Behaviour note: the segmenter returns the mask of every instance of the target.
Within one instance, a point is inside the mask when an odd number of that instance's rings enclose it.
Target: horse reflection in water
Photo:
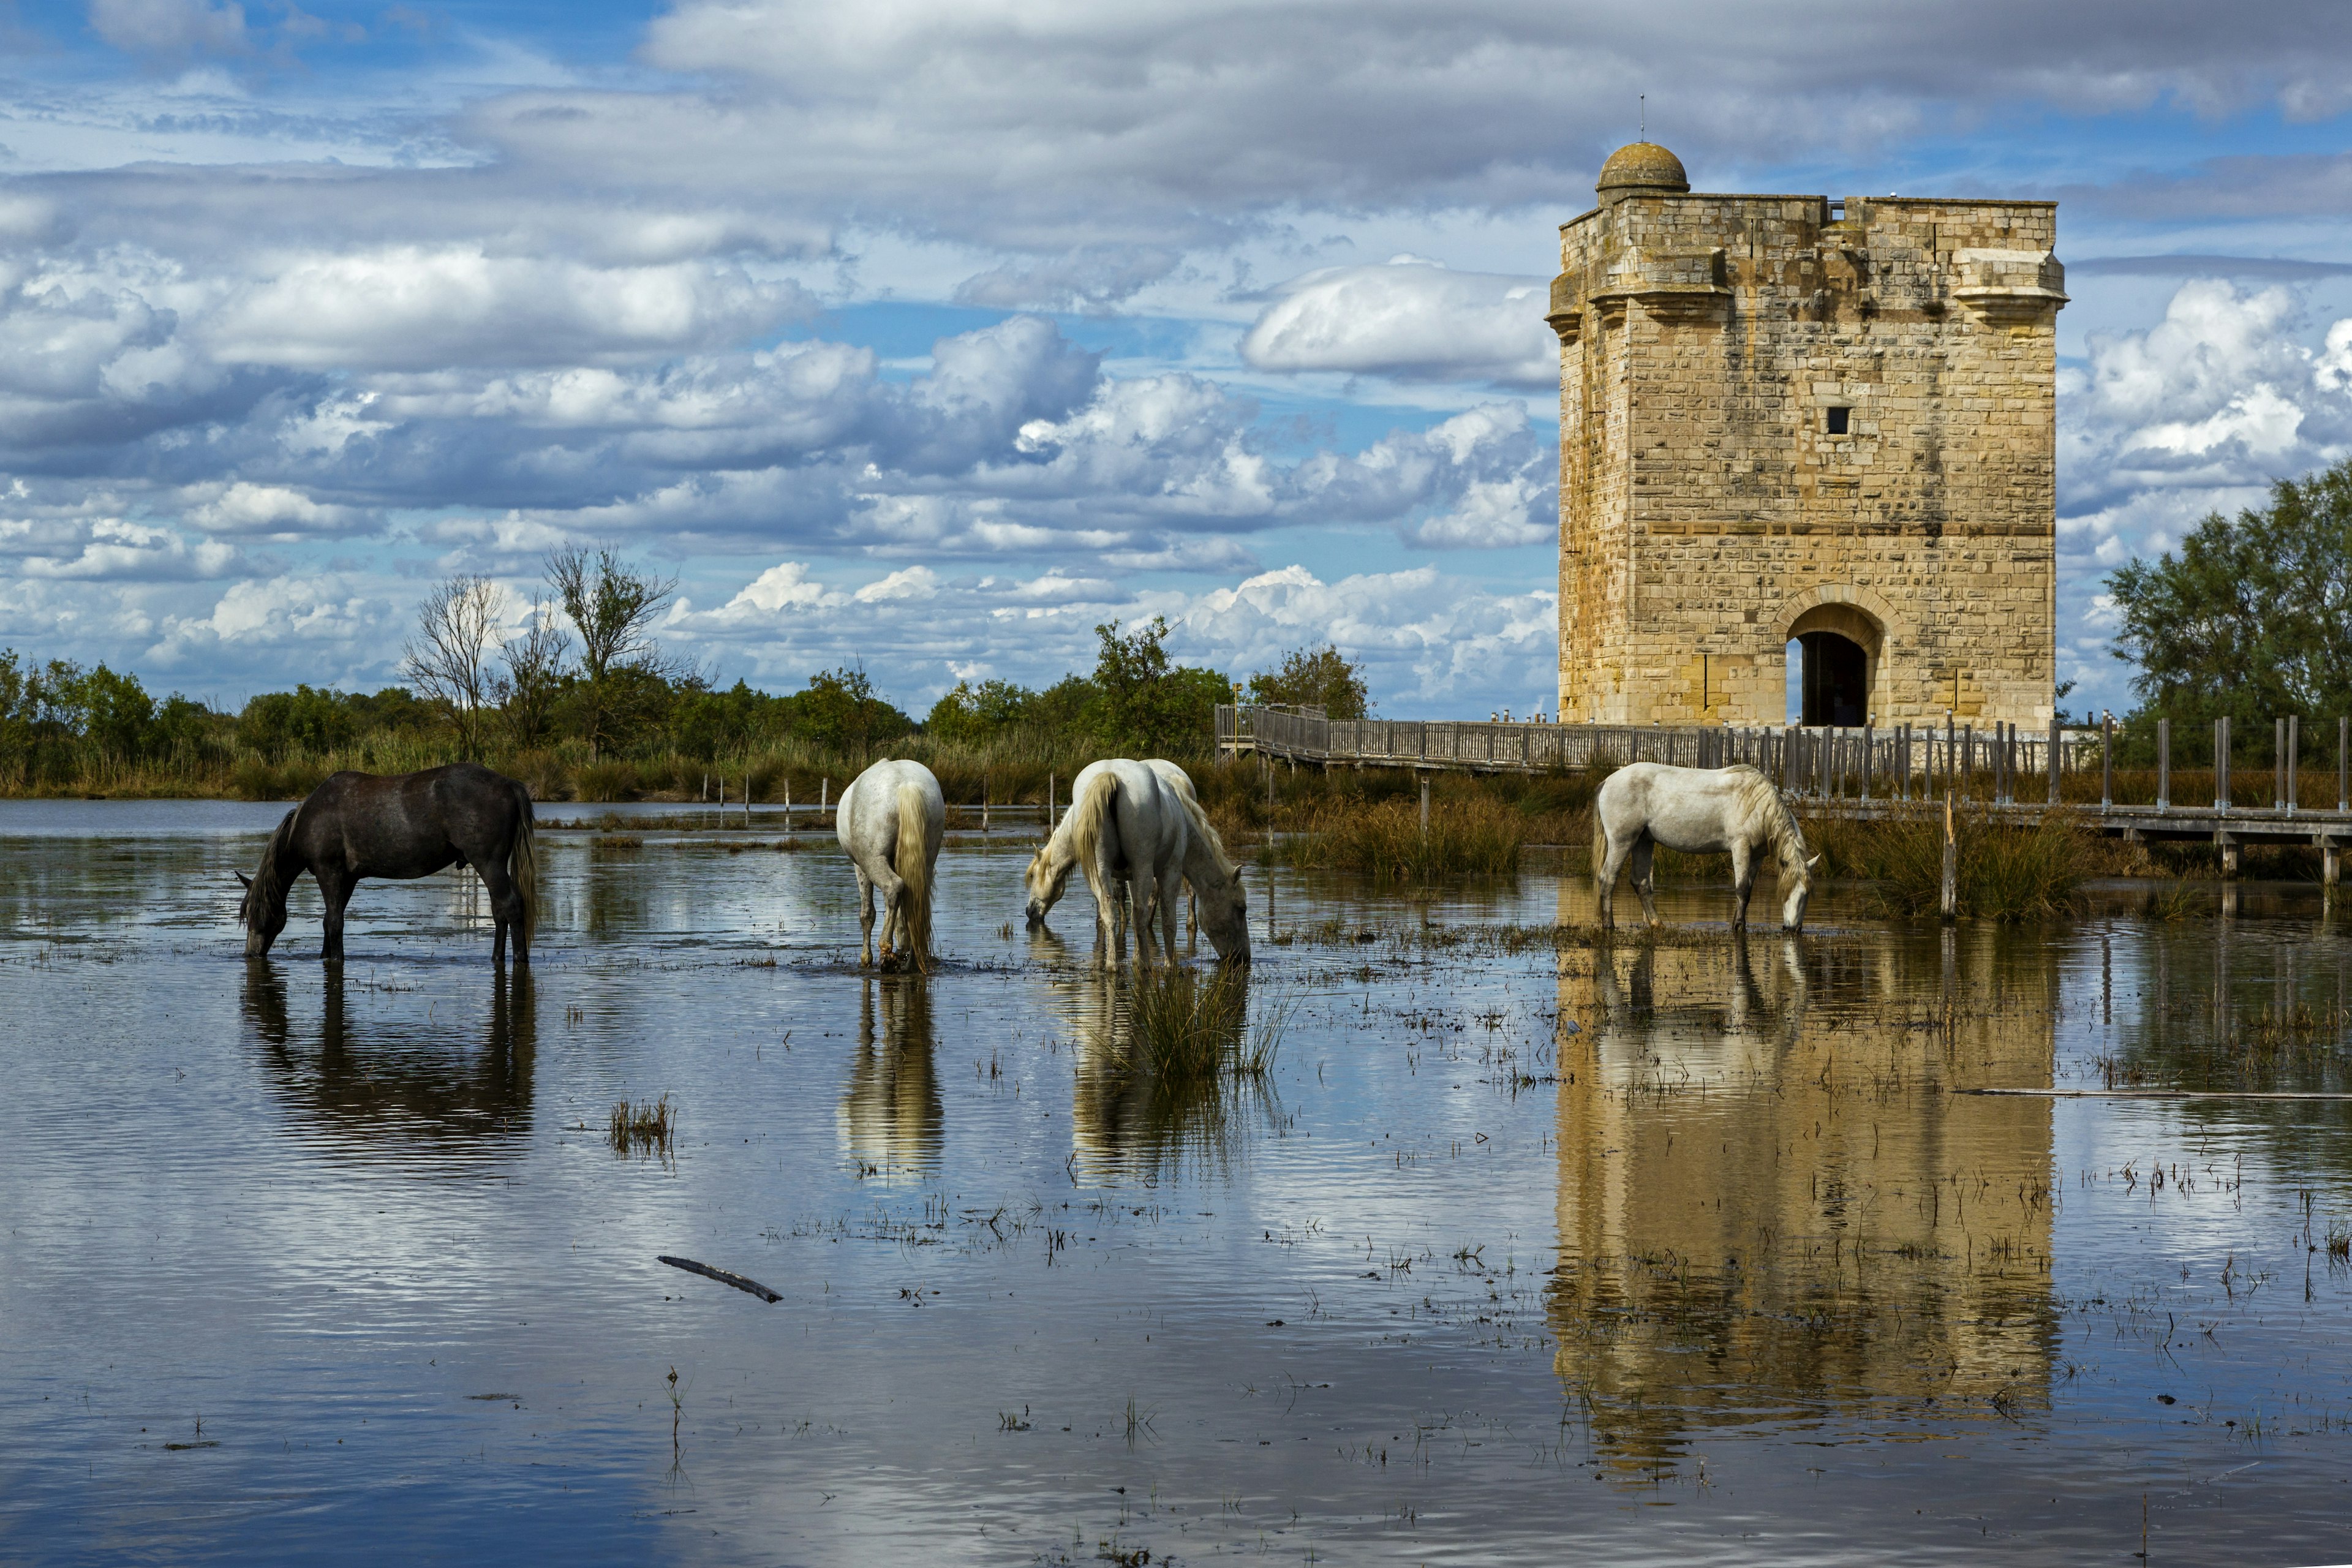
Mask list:
[[[370,989],[350,984],[336,967],[326,970],[316,1022],[298,1016],[277,963],[251,959],[244,982],[242,1006],[274,1089],[305,1135],[340,1153],[434,1164],[522,1152],[530,1134],[536,1039],[534,988],[530,970],[497,971],[486,1016],[473,1039],[463,1038],[445,1012],[457,1003],[439,1002],[431,1014],[411,1002],[401,1017],[373,1016],[355,1025],[349,991]]]
[[[935,1035],[928,981],[917,976],[864,980],[857,1049],[848,1087],[841,1100],[839,1122],[844,1148],[863,1173],[885,1177],[905,1174],[926,1178],[939,1169],[944,1116],[935,1069]]]
[[[1156,971],[1111,972],[1077,960],[1069,945],[1042,927],[1030,929],[1028,949],[1045,976],[1050,1008],[1065,1027],[1075,1076],[1072,1101],[1073,1152],[1090,1174],[1136,1174],[1150,1182],[1181,1173],[1189,1161],[1227,1167],[1245,1152],[1251,1129],[1276,1124],[1283,1111],[1269,1080],[1223,1073],[1172,1081],[1149,1070],[1135,1035],[1134,1004],[1140,986],[1176,987],[1180,999],[1194,1004],[1228,1058],[1244,1049],[1248,1037],[1250,968],[1222,963],[1206,972],[1169,965]]]
[[[1956,1096],[1949,1088],[2049,1080],[2055,981],[2046,954],[1976,978],[1988,1006],[1923,1027],[1940,981],[1931,946],[1889,932],[1879,943],[1800,953],[1791,941],[1762,945],[1751,967],[1747,941],[1560,955],[1560,1014],[1585,1026],[1562,1046],[1559,1095],[1559,1265],[1545,1292],[1564,1390],[1586,1407],[1605,1473],[1643,1479],[1674,1468],[1706,1435],[1769,1423],[1840,1432],[1892,1419],[1990,1420],[2046,1409],[2057,1328],[2051,1293],[2050,1110],[2047,1102]]]

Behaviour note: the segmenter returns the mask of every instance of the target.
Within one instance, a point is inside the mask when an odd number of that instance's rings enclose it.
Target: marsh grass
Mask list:
[[[1286,865],[1354,870],[1383,882],[1427,882],[1450,875],[1515,876],[1527,841],[1528,817],[1505,802],[1485,795],[1454,795],[1433,804],[1427,834],[1422,831],[1417,800],[1339,801],[1316,810],[1298,831],[1273,841],[1268,857]]]
[[[656,1100],[634,1103],[626,1100],[617,1101],[611,1111],[608,1137],[617,1157],[632,1155],[668,1157],[673,1152],[676,1125],[676,1109],[667,1092]]]
[[[2067,914],[2079,907],[2082,885],[2096,867],[2098,845],[2071,813],[2048,813],[2030,828],[1994,824],[1982,816],[1961,813],[1956,819],[1958,900],[1961,915],[2014,922]],[[1868,879],[1887,913],[1907,917],[1936,913],[1940,904],[1944,827],[1939,818],[1865,822],[1832,817],[1807,824],[1808,837],[1831,875]]]
[[[1262,1082],[1269,1078],[1292,1010],[1285,1000],[1263,1004],[1255,1025],[1249,1020],[1248,980],[1240,972],[1221,967],[1206,973],[1179,965],[1160,965],[1138,976],[1129,1001],[1129,1067],[1148,1073],[1167,1088],[1181,1089],[1216,1085],[1227,1078]]]
[[[1239,1150],[1241,1130],[1252,1112],[1270,1126],[1283,1114],[1274,1083],[1274,1068],[1296,1005],[1289,995],[1261,992],[1253,1009],[1246,973],[1223,968],[1206,973],[1170,966],[1139,974],[1120,997],[1101,1068],[1083,1075],[1077,1090],[1097,1125],[1117,1129],[1114,1140],[1150,1170],[1175,1170],[1192,1157],[1228,1163]]]

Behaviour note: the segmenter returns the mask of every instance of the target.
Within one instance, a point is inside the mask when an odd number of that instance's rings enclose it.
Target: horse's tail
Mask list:
[[[905,889],[905,932],[911,961],[918,971],[927,972],[929,964],[932,892],[931,855],[936,847],[929,842],[929,815],[922,786],[910,780],[901,781],[897,791],[898,816],[895,870]]]
[[[520,822],[510,847],[508,870],[523,909],[520,940],[526,952],[533,941],[540,901],[535,847],[534,812],[528,791],[518,784]]]
[[[1601,803],[1597,794],[1591,805],[1592,826],[1591,848],[1591,873],[1597,881],[1606,863],[1608,848],[1608,837]]]
[[[1091,780],[1083,795],[1073,802],[1066,817],[1069,851],[1087,875],[1090,886],[1094,879],[1097,858],[1105,821],[1118,795],[1120,782],[1113,770],[1106,769]]]

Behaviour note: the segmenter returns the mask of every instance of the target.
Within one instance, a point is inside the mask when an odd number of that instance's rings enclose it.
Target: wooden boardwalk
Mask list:
[[[2247,806],[2229,800],[2229,769],[2220,773],[2221,800],[2206,805],[2114,802],[2105,767],[2109,735],[2085,729],[2022,736],[2011,726],[1979,735],[1968,729],[1844,730],[1594,725],[1505,721],[1337,721],[1314,709],[1220,705],[1216,711],[1216,746],[1223,754],[1252,753],[1296,766],[1399,768],[1424,772],[1540,773],[1653,761],[1696,767],[1754,764],[1780,784],[1785,800],[1801,816],[1888,821],[1940,813],[1948,792],[1969,815],[2029,826],[2056,808],[2075,812],[2087,827],[2129,841],[2210,842],[2222,851],[2224,872],[2235,873],[2241,844],[2305,844],[2323,851],[2326,884],[2338,883],[2341,850],[2352,838],[2341,758],[2337,803],[2315,811],[2293,800],[2293,774],[2273,770],[2271,805]],[[2064,778],[2102,780],[2101,801],[2061,800]],[[2052,779],[2048,763],[2054,753],[2063,777]]]

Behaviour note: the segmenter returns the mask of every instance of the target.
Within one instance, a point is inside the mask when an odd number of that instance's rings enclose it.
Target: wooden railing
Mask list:
[[[2107,744],[2100,731],[2053,728],[2045,735],[2027,735],[2010,725],[1979,735],[1972,726],[1852,728],[1622,725],[1460,721],[1332,720],[1319,708],[1221,704],[1216,710],[1216,740],[1220,752],[1253,751],[1295,762],[1474,771],[1549,771],[1650,761],[1695,767],[1753,764],[1795,796],[1912,799],[1953,776],[1984,785],[1983,795],[1998,803],[2022,802],[2039,795],[2055,802],[2060,786],[2048,773],[2053,753],[2065,773],[2099,766]]]

